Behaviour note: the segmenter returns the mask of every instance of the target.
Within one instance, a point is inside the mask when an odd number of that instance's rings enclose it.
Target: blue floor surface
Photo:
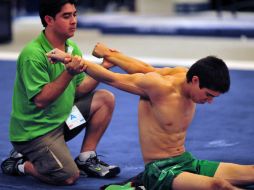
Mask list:
[[[254,163],[254,155],[253,142],[254,130],[253,126],[254,120],[254,103],[253,99],[254,95],[253,85],[254,79],[254,71],[241,71],[231,70],[232,85],[229,93],[225,94],[220,97],[215,99],[214,103],[210,105],[198,105],[196,115],[191,125],[186,141],[187,150],[192,152],[197,158],[204,159],[238,163],[241,164],[250,164]],[[46,185],[30,177],[18,177],[6,176],[0,172],[0,190],[15,189],[35,190],[50,189],[68,189],[97,190],[102,185],[114,182],[119,182],[128,179],[143,170],[143,163],[138,140],[137,117],[137,109],[138,97],[115,89],[103,84],[97,88],[104,88],[113,92],[116,97],[116,107],[112,121],[108,129],[102,139],[98,147],[97,151],[99,155],[104,155],[101,158],[107,162],[119,165],[122,170],[121,174],[116,178],[112,179],[102,179],[82,178],[73,186],[63,187]],[[0,134],[0,160],[4,160],[11,148],[8,138],[8,126],[11,109],[12,88],[15,76],[15,62],[11,61],[0,61],[1,68],[0,73],[0,84],[1,94],[0,103],[1,107],[0,112],[1,133]],[[78,155],[83,134],[80,135],[68,143],[73,157]],[[116,72],[121,70],[114,69]]]

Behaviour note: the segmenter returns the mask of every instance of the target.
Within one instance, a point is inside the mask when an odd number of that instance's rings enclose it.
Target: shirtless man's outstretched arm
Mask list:
[[[50,52],[47,55],[50,61],[53,63],[60,61],[64,63],[66,67],[66,69],[68,69],[70,65],[76,65],[76,67],[82,68],[89,75],[96,80],[107,84],[115,87],[121,90],[135,94],[136,94],[142,97],[148,97],[148,93],[147,95],[146,90],[147,88],[148,92],[152,92],[152,90],[154,83],[151,82],[155,79],[151,79],[150,75],[156,75],[157,80],[163,76],[156,74],[158,73],[142,73],[124,74],[114,73],[98,64],[95,64],[78,56],[72,56],[58,49],[55,49]],[[86,66],[86,70],[84,69]]]
[[[96,57],[99,58],[104,58],[104,60],[108,61],[119,67],[125,71],[130,74],[137,73],[141,73],[156,72],[160,74],[161,75],[172,75],[176,73],[182,72],[186,72],[187,69],[183,67],[179,67],[171,68],[167,67],[161,68],[156,68],[142,61],[128,56],[116,50],[108,48],[107,46],[101,43],[97,43],[94,49],[92,54]]]

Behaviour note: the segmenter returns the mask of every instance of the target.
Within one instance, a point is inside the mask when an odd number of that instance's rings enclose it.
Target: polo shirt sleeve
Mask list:
[[[47,64],[43,64],[40,62],[36,60],[31,59],[27,59],[27,60],[23,62],[22,66],[23,67],[19,70],[23,80],[24,86],[28,99],[31,101],[33,97],[41,91],[44,85],[50,82],[49,74],[48,73],[47,68]]]

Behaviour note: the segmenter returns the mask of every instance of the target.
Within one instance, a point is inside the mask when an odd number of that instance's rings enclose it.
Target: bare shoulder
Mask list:
[[[181,66],[173,68],[175,70],[179,72],[185,72],[185,74],[188,70],[188,68],[184,67],[179,67]]]
[[[157,72],[147,72],[149,73],[145,73],[144,76],[144,80],[151,80],[155,81],[160,80],[164,80],[164,77],[160,74]]]
[[[163,67],[165,68],[157,68],[156,72],[161,75],[165,76],[166,75],[172,75],[180,73],[187,73],[188,69],[185,67],[176,67],[172,68],[168,67]]]
[[[174,74],[179,73],[185,73],[189,70],[185,67],[179,67],[181,66],[172,68],[166,67],[166,70],[170,73]]]
[[[172,90],[174,87],[174,85],[173,84],[176,77],[170,75],[164,76],[156,72],[151,72],[144,74],[143,83],[144,81],[144,86],[148,87],[150,91],[150,93],[154,93],[158,94],[163,93],[166,91]]]
[[[167,83],[165,81],[166,79],[166,78],[158,73],[156,72],[151,72],[147,73],[137,74],[135,75],[139,75],[137,82],[139,86],[145,89],[151,90],[149,89],[162,88],[160,87]]]

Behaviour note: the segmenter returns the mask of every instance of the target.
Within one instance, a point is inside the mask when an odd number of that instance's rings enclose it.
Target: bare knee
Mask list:
[[[210,186],[211,184],[211,188],[209,189],[220,190],[231,190],[235,189],[234,186],[233,186],[227,181],[223,179],[216,179],[216,178],[211,182]]]
[[[98,90],[96,93],[96,95],[100,100],[101,105],[107,106],[109,108],[113,110],[115,105],[115,98],[114,94],[106,90]]]
[[[79,172],[75,173],[74,175],[67,179],[63,182],[65,186],[66,185],[72,185],[78,180],[80,175]]]

